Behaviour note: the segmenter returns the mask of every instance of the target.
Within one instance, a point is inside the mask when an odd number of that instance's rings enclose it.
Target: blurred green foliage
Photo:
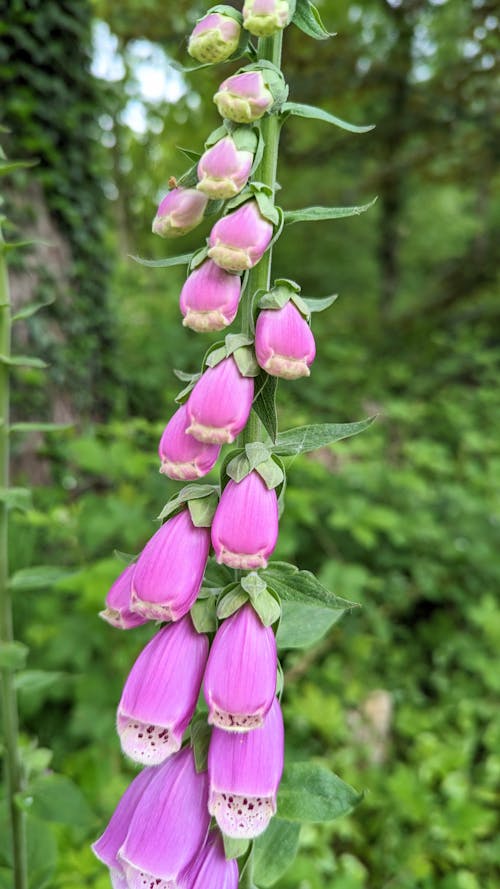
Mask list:
[[[276,249],[276,274],[298,279],[306,296],[341,292],[333,308],[312,321],[319,349],[310,381],[279,385],[280,428],[315,421],[350,421],[377,412],[377,423],[361,436],[289,462],[289,484],[277,555],[314,571],[339,595],[361,604],[311,650],[284,652],[288,758],[318,758],[367,795],[353,815],[331,825],[303,827],[299,857],[278,887],[289,889],[494,889],[500,884],[499,796],[500,768],[498,557],[500,448],[498,310],[494,249],[500,226],[491,68],[493,6],[487,2],[325,2],[321,14],[338,36],[328,44],[313,44],[291,28],[285,59],[294,100],[316,103],[356,123],[377,122],[375,133],[357,137],[301,120],[285,125],[280,173],[283,205],[360,203],[379,193],[376,208],[360,219],[292,226]],[[109,17],[127,73],[115,88],[122,101],[112,122],[111,179],[118,192],[112,241],[119,257],[110,289],[117,341],[111,356],[122,384],[114,387],[109,421],[47,437],[38,457],[50,461],[54,484],[35,490],[35,507],[12,517],[12,569],[46,562],[69,570],[49,591],[20,594],[16,602],[17,636],[30,645],[29,672],[19,692],[26,735],[55,751],[50,765],[79,785],[92,814],[79,802],[75,822],[61,805],[57,877],[39,886],[105,888],[109,879],[88,848],[134,771],[122,759],[114,730],[114,713],[125,675],[151,628],[120,634],[95,618],[108,586],[121,569],[112,548],[136,553],[153,530],[152,520],[176,486],[157,474],[156,445],[179,386],[171,369],[196,370],[207,340],[181,328],[177,300],[183,274],[177,269],[144,269],[126,260],[127,251],[153,257],[176,252],[148,234],[158,190],[184,169],[176,144],[197,149],[217,120],[209,98],[222,71],[196,73],[177,101],[144,102],[147,132],[135,133],[124,123],[123,108],[139,95],[137,39],[164,40],[164,50],[178,54],[193,4],[179,4],[175,27],[155,31],[164,5],[129,2],[119,16],[113,4],[95,3],[97,13]],[[206,232],[197,231],[183,240],[182,252],[198,245]]]

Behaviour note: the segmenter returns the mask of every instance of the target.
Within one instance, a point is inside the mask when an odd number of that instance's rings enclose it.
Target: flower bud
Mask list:
[[[228,273],[218,267],[212,260],[207,260],[190,274],[182,289],[180,297],[180,305],[181,311],[184,316],[183,325],[199,332],[215,330],[221,330],[232,323],[237,313],[241,289],[241,281],[239,276]]]
[[[128,889],[150,889],[175,889],[183,885],[182,876],[185,870],[190,867],[203,847],[208,833],[210,818],[207,807],[208,785],[206,772],[196,773],[193,752],[189,747],[185,747],[155,770],[155,774],[137,804],[124,842],[118,854],[126,876]]]
[[[271,627],[264,627],[252,606],[247,603],[224,622],[218,630],[211,648],[204,678],[204,693],[209,709],[209,723],[229,731],[247,731],[261,726],[273,702],[276,689],[277,665],[277,654],[275,637]]]
[[[269,490],[258,473],[254,470],[239,482],[229,481],[222,494],[214,516],[211,531],[212,542],[218,562],[237,569],[254,569],[266,567],[268,558],[275,548],[278,535],[278,503],[275,489]]]
[[[271,375],[291,380],[310,375],[309,367],[314,360],[316,352],[314,336],[305,318],[290,299],[281,309],[267,309],[260,312],[256,324],[255,347],[257,360],[260,366]]]
[[[139,801],[152,779],[158,773],[156,768],[146,768],[139,773],[129,786],[121,798],[104,832],[98,840],[92,845],[92,849],[97,858],[109,868],[112,885],[117,889],[127,889],[127,884],[122,865],[117,856],[120,849],[126,837],[134,812]]]
[[[258,263],[269,246],[273,235],[273,225],[261,215],[256,201],[250,200],[232,212],[217,221],[210,232],[208,254],[218,266],[229,271],[240,272],[251,268]]]
[[[284,747],[284,729],[280,706],[276,698],[261,727],[245,733],[237,734],[214,728],[209,746],[208,767],[210,784],[209,791],[209,811],[215,818],[221,830],[229,836],[250,838],[257,836],[265,830],[276,809],[276,796],[283,769]]]
[[[210,546],[210,529],[202,527],[194,527],[187,508],[162,525],[145,546],[136,564],[132,582],[132,610],[152,620],[177,621],[188,612],[197,597],[202,581]]]
[[[208,653],[208,640],[206,636],[195,631],[190,617],[186,615],[182,620],[168,625],[158,632],[143,650],[135,662],[126,681],[118,708],[117,719],[117,728],[123,752],[135,761],[147,765],[158,765],[180,748],[183,734],[195,711]]]
[[[210,833],[206,843],[186,875],[186,881],[188,889],[238,889],[239,873],[236,859],[226,859],[222,838],[219,831],[215,830]]]
[[[274,105],[274,98],[267,86],[261,71],[249,71],[233,75],[222,82],[218,91],[214,96],[214,101],[221,116],[241,124],[248,124],[261,118]]]
[[[254,390],[254,382],[252,378],[243,376],[240,372],[233,357],[228,357],[212,368],[207,368],[189,396],[187,410],[190,424],[187,430],[198,441],[218,444],[229,443],[235,439],[246,425],[250,413]]]
[[[244,28],[254,35],[260,37],[264,37],[271,36],[278,31],[282,29],[289,23],[290,17],[290,9],[288,0],[245,0],[243,8]]]
[[[199,442],[186,431],[190,421],[188,415],[186,405],[181,405],[169,421],[162,435],[159,446],[159,455],[162,462],[160,472],[175,480],[193,480],[203,477],[213,468],[220,454],[220,446]]]
[[[191,56],[202,64],[211,63],[213,64],[227,60],[238,48],[241,32],[240,24],[232,17],[218,12],[207,14],[196,24],[189,39],[188,51]]]
[[[205,195],[193,188],[185,188],[177,187],[168,192],[159,205],[152,227],[153,232],[163,237],[175,237],[183,235],[195,228],[202,221],[208,200]]]
[[[110,588],[105,600],[106,608],[98,614],[110,624],[115,627],[121,629],[129,629],[143,624],[147,622],[147,618],[131,611],[130,609],[131,591],[131,583],[136,564],[130,564],[119,576]]]
[[[210,198],[223,200],[231,198],[238,194],[246,184],[251,170],[253,159],[253,153],[245,150],[238,150],[233,139],[228,136],[221,139],[203,154],[198,165],[198,176],[199,180],[197,188]]]

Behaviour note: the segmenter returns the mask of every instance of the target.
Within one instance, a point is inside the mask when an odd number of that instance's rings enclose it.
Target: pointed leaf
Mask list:
[[[29,161],[15,161],[0,163],[0,176],[8,174],[18,169],[29,168],[34,166],[38,164],[38,160],[33,160]]]
[[[219,602],[216,613],[219,620],[223,620],[229,617],[233,614],[243,605],[248,601],[248,597],[247,593],[243,591],[240,585],[237,585],[234,589],[230,590]]]
[[[236,859],[239,858],[247,852],[250,840],[243,838],[233,838],[223,834],[223,838],[225,855],[226,860]]]
[[[335,36],[334,32],[328,32],[323,24],[319,13],[317,9],[310,0],[297,0],[296,9],[292,20],[294,24],[306,34],[311,37],[318,40],[325,40],[332,36]]]
[[[300,824],[279,819],[275,817],[271,821],[266,831],[257,838],[254,843],[254,877],[258,886],[264,889],[271,886],[279,879],[292,863],[296,854],[300,831]]]
[[[15,355],[7,356],[0,353],[0,363],[2,363],[11,366],[17,366],[37,368],[42,369],[48,367],[47,363],[36,357],[31,356]]]
[[[360,215],[370,209],[375,203],[378,198],[374,198],[373,200],[364,205],[345,207],[321,207],[317,206],[304,208],[299,210],[285,211],[284,216],[285,224],[291,224],[303,221],[321,221]]]
[[[188,507],[191,519],[195,527],[210,527],[219,501],[218,493],[214,492],[206,497],[188,500]]]
[[[21,569],[13,574],[8,583],[9,589],[16,592],[26,592],[50,588],[61,580],[69,576],[71,572],[59,566],[52,566],[42,565],[39,566]]]
[[[216,608],[215,597],[198,599],[192,607],[190,613],[194,626],[198,633],[209,633],[213,632],[217,629]]]
[[[158,260],[150,260],[142,258],[138,256],[130,255],[130,258],[134,261],[144,266],[151,268],[162,268],[185,264],[189,264],[194,254],[190,253]]]
[[[193,749],[195,760],[196,771],[200,772],[207,769],[209,743],[210,743],[211,730],[204,715],[200,715],[194,719],[191,728],[191,735],[190,742]]]
[[[81,827],[88,827],[94,822],[94,816],[85,798],[79,788],[67,777],[59,774],[39,775],[28,787],[19,800],[20,805],[32,815],[44,821],[52,822]]]
[[[281,609],[279,603],[269,590],[267,589],[252,599],[252,604],[262,623],[266,627],[272,626],[275,622],[279,620],[281,613]]]
[[[291,456],[315,450],[333,443],[344,438],[352,436],[362,432],[372,424],[376,417],[372,416],[361,421],[342,424],[315,424],[292,429],[279,434],[272,449],[274,454],[282,456]]]
[[[276,638],[277,644],[280,649],[286,649],[309,648],[321,640],[328,632],[345,614],[344,610],[335,611],[330,609],[300,602],[282,600],[281,606],[282,610],[280,622]]]
[[[256,380],[256,392],[258,393],[253,403],[253,409],[259,418],[270,437],[272,442],[276,441],[278,422],[276,404],[276,394],[278,379],[261,371]]]
[[[36,313],[40,310],[47,307],[55,301],[53,299],[42,302],[37,302],[28,304],[24,306],[17,312],[12,316],[12,322],[23,320],[30,317]]]
[[[309,313],[320,312],[330,307],[338,298],[338,294],[334,294],[323,298],[308,298],[301,296],[300,299],[305,305]]]
[[[285,770],[278,794],[278,816],[291,821],[306,822],[316,822],[331,821],[352,810],[362,800],[362,795],[325,767],[309,762],[301,762],[288,765]]]
[[[19,487],[11,487],[7,489],[0,489],[0,501],[6,504],[8,509],[17,509],[25,512],[29,510],[33,507],[32,498],[32,493],[30,489]]]
[[[325,588],[311,572],[296,569],[291,571],[283,570],[280,563],[270,562],[267,568],[261,571],[260,574],[266,582],[269,587],[275,591],[279,598],[286,601],[299,602],[309,605],[316,605],[343,612],[358,606],[354,603],[348,601],[337,596]],[[291,568],[295,566],[286,566]]]
[[[282,108],[282,113],[309,119],[316,119],[339,127],[344,130],[355,133],[364,133],[374,129],[374,125],[361,126],[352,124],[320,108],[304,104],[292,102],[286,102]]]
[[[15,423],[10,426],[10,432],[26,433],[31,431],[50,432],[56,432],[74,428],[75,423],[70,423],[63,424],[39,421],[40,422],[35,421],[31,422],[23,422]]]

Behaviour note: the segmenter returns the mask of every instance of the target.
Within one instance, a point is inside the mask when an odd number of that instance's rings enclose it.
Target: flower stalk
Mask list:
[[[0,226],[0,443],[0,648],[7,652],[14,642],[12,607],[12,600],[8,582],[8,501],[10,448],[9,443],[10,391],[11,315],[10,295],[7,268],[5,243]],[[5,665],[0,671],[3,727],[5,780],[11,828],[14,889],[27,889],[26,827],[24,811],[16,804],[16,797],[23,790],[23,776],[18,741],[18,720],[17,699],[12,666]]]

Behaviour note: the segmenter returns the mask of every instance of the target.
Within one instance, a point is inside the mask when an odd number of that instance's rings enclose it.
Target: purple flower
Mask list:
[[[171,418],[162,435],[159,446],[159,453],[162,463],[160,471],[172,479],[181,480],[194,480],[204,476],[213,468],[220,454],[220,446],[200,442],[187,433],[187,428],[190,422],[186,406],[182,405]]]
[[[106,608],[98,614],[110,624],[115,627],[121,629],[129,629],[143,624],[147,622],[147,618],[130,610],[131,588],[132,577],[135,569],[135,564],[132,563],[122,572],[112,585],[105,599]]]
[[[253,267],[258,263],[269,246],[273,235],[273,226],[261,215],[256,200],[250,200],[237,209],[217,221],[210,232],[208,254],[218,266],[229,271],[240,272]]]
[[[224,62],[236,51],[239,43],[241,31],[239,23],[232,17],[217,12],[206,15],[196,24],[189,39],[188,48],[189,54],[202,64]]]
[[[195,527],[191,520],[188,509],[184,509],[161,526],[145,546],[136,564],[132,582],[132,610],[152,620],[176,621],[185,615],[194,603],[201,585],[210,546],[210,530],[203,527]]]
[[[246,731],[261,726],[274,700],[277,674],[277,653],[274,633],[270,627],[264,627],[252,606],[248,603],[226,620],[218,630],[211,648],[204,679],[204,693],[209,709],[209,722],[228,731]]]
[[[271,108],[274,103],[273,95],[267,87],[261,71],[251,71],[233,75],[222,82],[218,91],[214,96],[214,101],[221,116],[241,124],[247,124],[259,119]]]
[[[190,423],[187,431],[199,441],[218,444],[229,443],[235,439],[246,425],[250,413],[254,390],[253,378],[242,376],[233,358],[228,357],[212,368],[207,368],[193,389],[187,402],[187,411]]]
[[[206,196],[195,189],[182,188],[178,187],[170,190],[160,203],[152,227],[153,232],[163,237],[176,237],[187,233],[196,227],[202,220],[208,200]]]
[[[262,726],[243,734],[237,734],[214,728],[209,746],[208,767],[210,781],[209,800],[209,810],[224,833],[232,837],[255,837],[264,831],[276,809],[276,796],[283,769],[284,747],[284,730],[280,706],[276,698]]]
[[[182,620],[165,627],[157,633],[139,655],[126,681],[118,708],[117,727],[123,751],[132,759],[146,765],[158,765],[180,748],[183,734],[195,711],[208,653],[208,638],[196,632],[190,618],[187,614]]]
[[[237,889],[239,880],[239,871],[236,859],[226,860],[222,838],[218,831],[214,830],[209,835],[206,843],[186,875],[186,882],[189,889]]]
[[[129,786],[121,798],[103,834],[92,846],[94,852],[97,858],[109,868],[111,881],[114,889],[127,889],[127,883],[121,863],[116,856],[126,837],[136,806],[152,779],[158,773],[156,768],[147,768],[138,774]]]
[[[245,0],[243,11],[244,27],[255,36],[264,37],[270,36],[287,25],[290,19],[290,8],[288,0]]]
[[[201,851],[208,833],[210,818],[207,807],[208,783],[206,772],[196,772],[193,754],[189,747],[185,747],[159,767],[136,806],[125,840],[118,854],[130,889],[180,889],[184,885],[182,875]]]
[[[212,260],[206,260],[203,264],[192,272],[187,279],[182,289],[180,299],[180,308],[184,317],[183,325],[197,331],[221,330],[232,323],[237,313],[241,289],[241,281],[239,276],[230,274],[217,266]]]
[[[199,180],[197,188],[212,199],[229,199],[238,194],[246,184],[251,170],[253,159],[253,153],[245,150],[238,150],[233,139],[229,136],[221,139],[203,154],[198,165],[198,176]]]
[[[275,490],[269,490],[257,472],[254,470],[239,482],[229,481],[222,494],[213,520],[211,532],[212,542],[218,562],[239,569],[253,569],[266,567],[268,558],[274,550],[278,535],[278,504]]]
[[[290,299],[281,309],[267,309],[260,312],[256,324],[255,347],[257,360],[260,366],[271,375],[291,380],[310,375],[309,367],[314,360],[316,352],[314,337],[307,322]]]

